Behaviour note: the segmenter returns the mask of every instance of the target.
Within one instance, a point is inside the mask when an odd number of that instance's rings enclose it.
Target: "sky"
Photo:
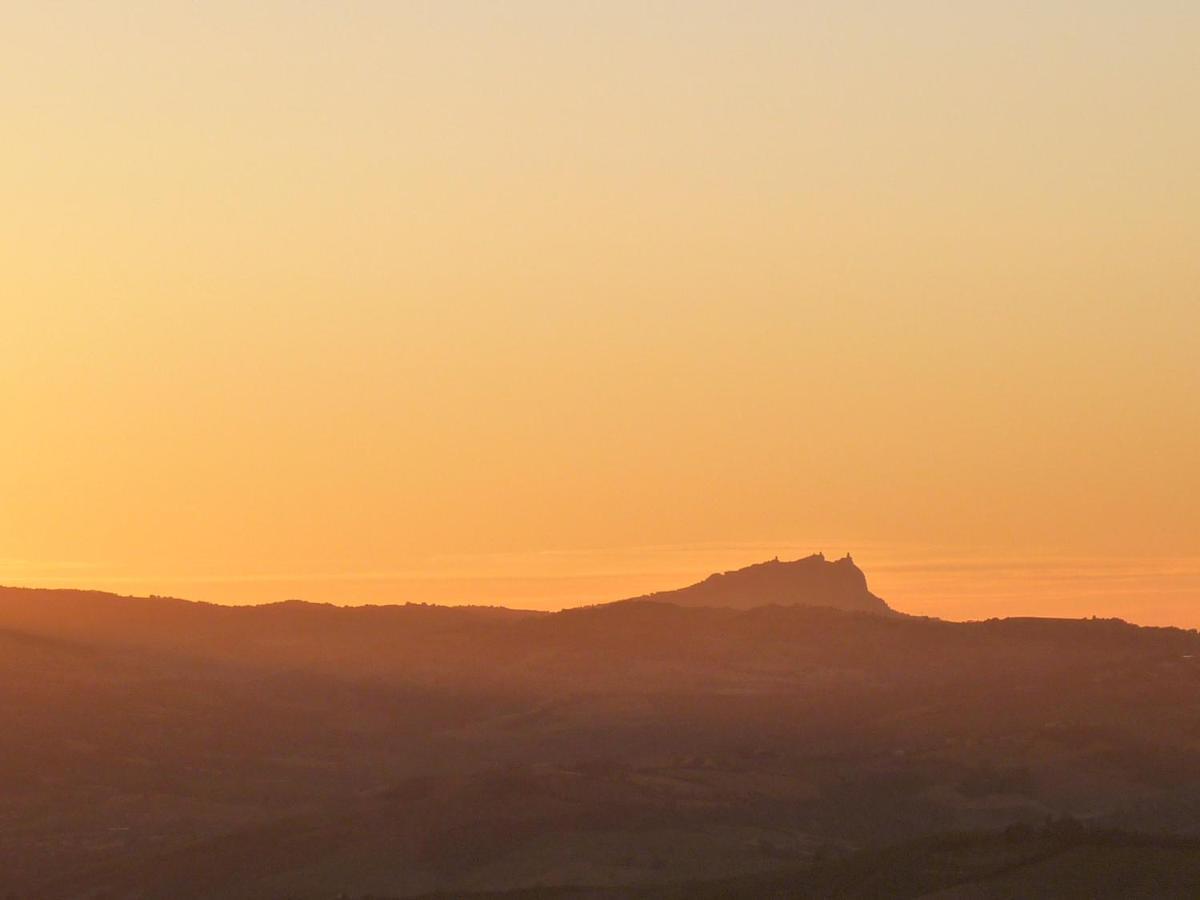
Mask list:
[[[876,591],[903,610],[963,618],[1010,614],[1119,615],[1137,622],[1200,624],[1200,5],[1190,2],[744,2],[267,3],[43,3],[0,6],[0,404],[0,583],[175,594],[212,601],[487,602],[554,608],[670,587],[770,556],[854,552]]]

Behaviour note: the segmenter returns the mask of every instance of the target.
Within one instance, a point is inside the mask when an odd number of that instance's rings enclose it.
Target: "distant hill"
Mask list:
[[[252,606],[229,606],[163,597],[133,597],[95,591],[0,587],[0,628],[103,646],[148,650],[203,659],[217,659],[249,666],[300,665],[364,673],[376,665],[393,670],[393,663],[439,656],[442,642],[454,647],[469,643],[472,632],[490,633],[508,623],[543,617],[549,613],[482,606],[441,606],[418,604],[345,607],[296,600]]]
[[[660,592],[633,599],[650,600],[684,606],[703,606],[745,609],[766,605],[801,606],[819,606],[889,615],[895,613],[886,603],[868,590],[866,577],[849,555],[830,563],[821,552],[798,560],[786,561],[775,559],[736,570],[712,575],[700,582],[684,588]]]
[[[584,646],[628,633],[624,624],[586,615],[587,610],[568,610],[566,616],[489,606],[442,606],[415,604],[346,607],[296,600],[252,606],[228,606],[164,597],[131,597],[96,591],[61,589],[31,589],[0,586],[0,628],[93,644],[138,648],[253,665],[301,665],[361,674],[406,672],[452,674],[456,658],[475,663],[481,646],[483,656],[509,657],[532,641],[547,641],[546,629],[516,627],[546,620],[549,632],[579,639]],[[591,608],[629,607],[646,603],[730,611],[774,606],[823,608],[895,616],[885,602],[868,591],[865,576],[849,556],[831,563],[819,554],[791,562],[774,560],[711,576],[696,585]],[[658,613],[628,609],[624,616],[635,631]],[[557,637],[543,646],[557,646]]]
[[[853,561],[817,558],[752,566],[678,591],[553,613],[425,606],[341,607],[297,602],[245,608],[75,591],[0,590],[0,896],[56,900],[322,900],[540,888],[527,896],[925,896],[1193,896],[1195,845],[1200,836],[1199,633],[1109,620],[1017,619],[953,622],[894,613],[871,593]],[[1065,815],[1089,829],[1086,835],[1037,830]],[[1095,893],[1095,875],[1135,891]],[[1175,880],[1145,881],[1167,866]]]

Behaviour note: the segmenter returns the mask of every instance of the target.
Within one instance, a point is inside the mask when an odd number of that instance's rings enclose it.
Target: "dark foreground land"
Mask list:
[[[453,895],[441,893],[426,896],[425,900],[440,900],[454,896],[483,900],[613,900],[617,898],[675,900],[822,898],[861,900],[868,898],[938,898],[942,900],[1007,900],[1018,897],[1084,897],[1099,900],[1133,898],[1194,898],[1200,895],[1200,840],[1157,837],[1112,830],[1087,830],[1071,819],[1051,822],[1041,829],[1018,827],[1001,832],[950,834],[857,853],[840,860],[815,860],[806,865],[737,878],[607,888],[553,887]]]
[[[871,595],[852,562],[812,559],[743,569],[681,592],[554,614],[425,606],[342,608],[299,603],[239,608],[81,592],[0,590],[0,898],[395,898],[427,895],[509,897],[1200,897],[1200,634],[1104,620],[1017,619],[956,623],[902,616]]]

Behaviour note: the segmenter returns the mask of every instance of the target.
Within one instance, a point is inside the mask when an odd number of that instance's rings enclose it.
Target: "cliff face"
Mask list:
[[[665,602],[683,606],[705,606],[743,609],[774,604],[786,606],[817,606],[890,615],[895,613],[883,600],[869,591],[864,573],[854,563],[850,556],[830,562],[821,553],[793,561],[772,560],[733,571],[715,574],[696,584],[680,589],[661,592],[637,599]]]

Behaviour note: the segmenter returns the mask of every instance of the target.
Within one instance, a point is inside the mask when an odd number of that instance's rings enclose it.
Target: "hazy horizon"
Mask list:
[[[866,575],[871,589],[901,612],[957,620],[1013,616],[1114,617],[1140,624],[1200,628],[1200,613],[1193,600],[1200,592],[1200,562],[1193,558],[988,557],[947,548],[916,555],[911,548],[798,542],[749,545],[606,548],[585,551],[458,557],[419,561],[411,569],[362,573],[306,570],[294,573],[267,572],[244,575],[111,577],[91,566],[49,567],[18,585],[8,575],[37,567],[0,560],[0,585],[101,590],[122,594],[174,596],[183,599],[233,605],[273,603],[289,599],[344,605],[427,603],[443,605],[499,605],[522,609],[553,610],[616,600],[688,585],[712,573],[735,569],[771,558],[794,559],[819,551],[831,559],[850,553]]]
[[[7,210],[0,249],[0,383],[7,425],[0,452],[0,581],[167,593],[231,603],[284,598],[565,605],[637,593],[781,553],[856,552],[880,593],[907,609],[960,618],[1016,613],[1119,615],[1130,620],[1200,625],[1197,617],[1200,298],[1200,115],[1200,6],[1184,3],[903,4],[679,3],[352,4],[130,3],[121,6],[17,4],[0,13],[6,48],[0,97],[9,125],[0,158]]]

